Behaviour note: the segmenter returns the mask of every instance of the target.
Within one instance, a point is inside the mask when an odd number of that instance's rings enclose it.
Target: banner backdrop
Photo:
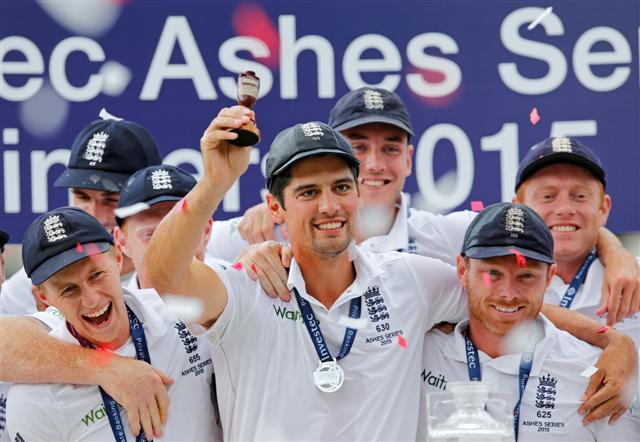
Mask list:
[[[415,133],[414,170],[406,185],[415,206],[441,212],[469,208],[470,201],[480,200],[487,204],[511,198],[517,163],[531,145],[551,135],[575,135],[599,154],[605,166],[614,207],[608,225],[615,232],[640,231],[640,114],[639,73],[640,1],[560,2],[532,30],[527,27],[544,13],[549,3],[506,1],[356,1],[277,2],[167,1],[36,2],[5,0],[0,5],[0,102],[2,139],[0,161],[0,224],[17,243],[36,214],[68,202],[68,192],[51,184],[63,170],[75,135],[105,107],[112,114],[141,123],[155,136],[166,163],[181,165],[197,175],[202,170],[198,146],[201,134],[221,107],[234,104],[237,73],[251,68],[261,79],[261,97],[255,108],[263,139],[254,149],[250,169],[227,195],[214,218],[227,219],[260,201],[264,181],[261,164],[274,136],[285,127],[307,120],[326,121],[332,105],[346,91],[367,85],[384,87],[400,93],[411,112]],[[534,125],[529,118],[534,106],[541,120]]]

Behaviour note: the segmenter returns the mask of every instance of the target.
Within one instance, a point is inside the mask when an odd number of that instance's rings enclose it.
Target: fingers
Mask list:
[[[153,425],[151,421],[151,417],[149,413],[149,408],[143,407],[139,410],[140,422],[144,433],[147,440],[153,439],[155,436]],[[133,433],[137,435],[140,433]]]
[[[137,409],[127,409],[127,414],[129,422],[132,432],[132,434],[137,435],[140,433],[141,429],[139,414]]]
[[[290,300],[290,294],[287,287],[288,276],[286,271],[282,264],[280,253],[283,245],[272,241],[255,245],[243,253],[239,259],[240,262],[250,277],[255,280],[257,278],[267,295],[273,298],[278,296],[285,301]]]
[[[227,108],[222,108],[217,115],[211,122],[205,131],[205,133],[215,130],[220,129],[238,128],[243,124],[249,122],[251,118],[255,118],[254,112],[247,108],[242,106],[235,106]]]
[[[614,326],[617,320],[618,313],[620,305],[621,294],[621,289],[615,282],[614,284],[609,292],[608,301],[608,307],[607,326]]]
[[[293,257],[293,253],[291,247],[288,245],[283,245],[281,255],[281,260],[283,267],[287,269],[290,268],[292,259]]]
[[[626,411],[626,408],[624,408],[619,411],[611,415],[611,416],[608,421],[609,425],[613,425]]]
[[[633,283],[630,280],[629,283],[624,285],[622,292],[620,296],[620,300],[618,313],[616,318],[616,322],[624,321],[624,318],[628,316],[631,309],[631,304],[633,295],[635,288]]]
[[[149,411],[150,421],[153,428],[153,437],[154,439],[162,437],[162,423],[161,414],[159,409],[159,405],[156,399],[156,403],[151,405],[148,411]],[[150,433],[144,433],[148,435]]]
[[[632,293],[630,306],[630,310],[628,316],[632,316],[640,310],[640,280],[638,280],[635,288]]]
[[[607,382],[604,386],[592,395],[580,406],[579,411],[582,414],[589,412],[590,414],[596,411],[596,415],[603,417],[608,415],[601,414],[601,407],[611,399],[617,400],[616,398],[620,392],[620,384],[617,382]]]
[[[157,373],[161,380],[162,384],[161,388],[156,389],[155,399],[158,407],[158,411],[161,424],[166,423],[168,415],[168,410],[170,402],[167,390],[164,386],[172,385],[173,380],[165,375],[159,369],[153,369]]]
[[[247,210],[238,226],[238,230],[243,238],[251,244],[259,243],[268,240],[275,240],[274,227],[274,223],[266,203],[261,203]]]
[[[583,425],[587,426],[591,423],[606,417],[616,415],[620,413],[620,412],[624,413],[626,409],[616,398],[611,398],[598,406],[590,410],[583,420]]]

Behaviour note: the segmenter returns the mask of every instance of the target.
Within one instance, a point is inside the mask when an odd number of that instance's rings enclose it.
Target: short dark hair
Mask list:
[[[296,165],[296,162],[276,175],[272,177],[269,190],[270,193],[275,196],[282,208],[286,210],[284,199],[284,190],[289,184],[292,178],[292,166]],[[359,173],[359,166],[353,165],[348,165],[356,184],[356,190],[358,185],[357,181]]]

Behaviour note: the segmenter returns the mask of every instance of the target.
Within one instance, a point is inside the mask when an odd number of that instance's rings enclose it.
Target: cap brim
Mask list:
[[[144,203],[150,206],[163,202],[170,201],[176,202],[181,200],[183,197],[171,195],[161,195],[154,198],[145,201],[141,201],[141,203]],[[122,218],[116,216],[116,222],[119,227],[122,223],[128,217]],[[137,204],[137,202],[130,205]]]
[[[101,191],[112,192],[120,192],[130,175],[126,174],[90,169],[67,169],[54,183],[54,187],[79,188],[83,188]]]
[[[379,115],[370,115],[372,116],[362,117],[357,119],[351,120],[340,125],[333,127],[333,129],[337,131],[341,131],[349,129],[366,124],[377,123],[382,123],[392,125],[401,129],[407,132],[410,136],[414,135],[413,131],[404,123],[400,121],[395,119],[389,118]]]
[[[321,148],[298,153],[290,159],[283,165],[273,172],[271,175],[274,176],[280,173],[287,168],[296,162],[306,158],[328,154],[332,154],[339,155],[345,158],[350,165],[359,166],[360,162],[355,156],[344,151],[339,149],[333,148]]]
[[[542,262],[549,264],[553,264],[554,262],[553,258],[544,255],[538,252],[519,247],[511,246],[497,246],[483,247],[479,246],[470,248],[464,251],[464,256],[477,259],[482,259],[505,256],[515,255],[514,250],[518,252],[527,258]]]
[[[591,172],[595,178],[602,182],[602,184],[606,186],[605,175],[604,170],[597,164],[582,156],[573,153],[561,152],[546,155],[536,160],[523,170],[516,190],[517,191],[520,185],[541,169],[552,164],[565,163],[573,164],[584,168]]]
[[[105,253],[112,245],[107,242],[97,242],[93,243],[82,244],[81,252],[75,247],[50,258],[44,262],[31,273],[31,281],[33,285],[39,285],[64,268],[80,260],[90,256],[86,246],[90,244],[91,255],[98,253]]]

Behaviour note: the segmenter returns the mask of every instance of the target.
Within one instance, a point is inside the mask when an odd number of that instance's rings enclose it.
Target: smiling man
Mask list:
[[[468,293],[469,319],[458,324],[454,333],[448,335],[439,331],[429,332],[425,340],[421,376],[424,394],[445,390],[449,381],[484,381],[492,383],[493,390],[508,394],[508,408],[514,412],[514,432],[517,441],[613,441],[634,440],[640,430],[640,416],[637,411],[628,410],[617,415],[620,419],[613,426],[602,420],[585,426],[577,409],[590,378],[580,374],[595,364],[600,351],[558,329],[540,313],[547,289],[556,273],[552,235],[542,219],[529,206],[501,203],[487,208],[469,225],[457,264],[458,277]],[[524,344],[518,350],[508,345],[508,334],[521,324]],[[618,339],[607,329],[601,339]],[[425,420],[419,429],[426,431]],[[431,377],[437,378],[440,382],[430,382]],[[426,411],[420,416],[426,420]],[[418,438],[424,441],[424,433]]]
[[[46,304],[56,307],[66,319],[49,333],[58,339],[95,350],[96,370],[109,363],[111,352],[145,361],[175,379],[169,391],[170,404],[163,436],[168,440],[218,440],[215,413],[211,399],[212,365],[208,345],[198,345],[198,339],[190,334],[183,322],[173,318],[161,301],[151,303],[123,289],[120,284],[120,274],[123,258],[119,248],[113,246],[113,238],[95,218],[76,208],[62,208],[40,215],[27,230],[23,246],[23,260],[27,274],[36,286],[36,293]],[[28,385],[15,384],[8,395],[7,426],[11,440],[135,440],[135,436],[124,423],[128,417],[102,387],[53,384]],[[149,438],[161,435],[159,426]],[[194,402],[198,407],[187,406]]]

